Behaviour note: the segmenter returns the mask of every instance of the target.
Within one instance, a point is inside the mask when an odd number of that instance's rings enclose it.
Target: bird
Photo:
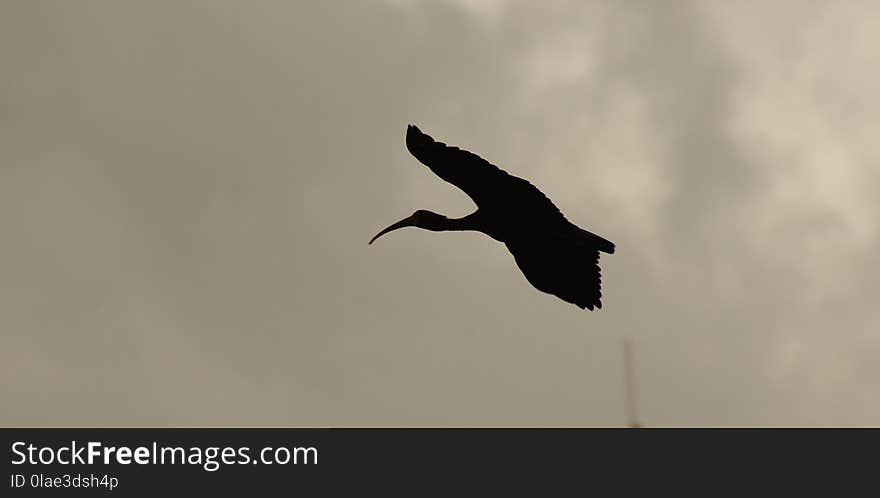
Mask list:
[[[381,230],[369,241],[370,245],[385,234],[406,227],[415,227],[431,231],[477,231],[505,244],[525,278],[534,288],[583,309],[602,309],[600,253],[615,254],[615,243],[571,223],[544,193],[528,181],[510,174],[472,152],[437,141],[411,123],[407,128],[405,143],[410,154],[440,178],[462,190],[477,205],[477,210],[461,218],[451,218],[426,210],[417,210],[411,215]]]

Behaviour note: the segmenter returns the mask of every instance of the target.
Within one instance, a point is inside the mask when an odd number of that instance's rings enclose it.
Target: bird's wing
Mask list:
[[[504,209],[522,214],[520,220],[535,219],[545,223],[555,219],[562,221],[566,219],[557,207],[537,188],[526,180],[513,176],[482,158],[468,151],[436,141],[413,125],[407,127],[406,144],[410,153],[442,179],[460,188],[482,209]]]
[[[559,244],[550,241],[539,246],[522,241],[506,244],[521,271],[529,282],[538,290],[553,295],[582,309],[602,308],[601,271],[599,264],[599,252],[595,249],[588,249],[564,242]]]

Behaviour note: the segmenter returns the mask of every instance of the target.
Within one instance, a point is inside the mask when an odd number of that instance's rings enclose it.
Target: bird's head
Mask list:
[[[442,231],[445,223],[448,219],[447,217],[427,210],[417,210],[412,215],[397,222],[387,227],[381,231],[370,240],[369,244],[371,244],[382,235],[401,228],[408,227],[416,227],[433,231]]]

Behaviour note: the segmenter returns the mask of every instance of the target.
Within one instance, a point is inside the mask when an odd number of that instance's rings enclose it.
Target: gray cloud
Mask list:
[[[876,279],[878,151],[874,138],[880,102],[872,92],[878,81],[867,5],[831,9],[805,2],[763,5],[692,2],[460,2],[271,3],[191,2],[6,3],[0,10],[0,59],[9,76],[0,81],[0,222],[7,240],[0,262],[6,284],[0,293],[0,322],[7,425],[617,425],[623,423],[619,337],[635,337],[642,415],[647,425],[873,425],[880,414],[875,357],[880,350]],[[410,121],[443,140],[472,150],[541,187],[571,219],[616,241],[620,252],[602,260],[607,308],[589,315],[530,288],[503,247],[477,234],[400,233],[372,247],[365,243],[377,228],[420,207],[459,216],[473,209],[466,197],[419,166],[403,148],[403,132]]]

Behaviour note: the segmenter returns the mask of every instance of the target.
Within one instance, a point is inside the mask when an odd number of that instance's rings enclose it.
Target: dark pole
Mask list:
[[[641,426],[638,422],[636,407],[636,399],[635,380],[632,347],[629,339],[625,337],[623,341],[624,357],[626,403],[628,423],[630,428],[640,428]]]

